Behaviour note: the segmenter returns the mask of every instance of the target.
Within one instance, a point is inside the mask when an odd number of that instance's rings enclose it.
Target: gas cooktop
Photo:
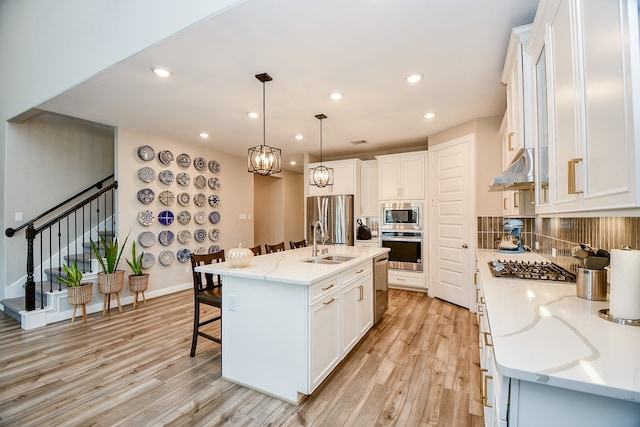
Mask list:
[[[505,260],[497,260],[488,263],[491,273],[495,277],[515,279],[534,280],[564,282],[571,282],[575,283],[576,279],[575,275],[555,264],[550,262],[519,261]]]

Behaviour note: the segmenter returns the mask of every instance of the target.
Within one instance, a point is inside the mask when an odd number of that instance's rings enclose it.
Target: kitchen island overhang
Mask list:
[[[250,265],[244,268],[234,268],[225,263],[196,267],[197,271],[221,275],[223,284],[222,333],[222,378],[295,404],[311,393],[331,372],[373,325],[373,304],[372,259],[387,252],[388,248],[365,248],[349,246],[329,246],[329,255],[340,255],[350,259],[337,263],[304,262],[313,258],[309,247],[254,257]]]

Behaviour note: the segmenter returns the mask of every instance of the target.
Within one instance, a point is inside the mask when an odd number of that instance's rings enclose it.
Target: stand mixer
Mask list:
[[[525,251],[522,245],[521,233],[523,228],[523,221],[516,219],[505,219],[503,222],[503,230],[509,234],[503,236],[498,245],[498,252],[503,253],[521,253]]]

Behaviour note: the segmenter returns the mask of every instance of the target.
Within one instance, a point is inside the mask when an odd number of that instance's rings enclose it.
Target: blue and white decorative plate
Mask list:
[[[174,219],[174,215],[172,211],[166,210],[165,211],[161,211],[158,215],[158,219],[161,224],[165,225],[169,225],[173,223]]]
[[[155,262],[155,258],[153,254],[145,251],[142,257],[142,267],[143,269],[147,269],[151,267]]]
[[[158,241],[164,246],[169,246],[174,240],[174,234],[173,232],[168,230],[163,230],[165,231],[161,231],[158,235]]]
[[[161,183],[169,185],[170,184],[174,181],[174,175],[172,171],[168,170],[164,170],[158,174],[158,178]]]
[[[220,233],[219,229],[215,228],[212,228],[209,233],[209,237],[211,241],[216,242],[218,241],[220,237]]]
[[[219,206],[221,201],[219,195],[214,194],[209,196],[208,201],[211,207],[215,207],[214,208]]]
[[[185,225],[189,223],[191,219],[191,214],[187,211],[181,211],[177,216],[177,220],[180,224]]]
[[[140,190],[137,192],[137,198],[141,203],[146,204],[150,204],[155,198],[155,193],[149,188],[145,188]]]
[[[175,197],[173,192],[168,190],[165,190],[160,193],[158,197],[161,203],[166,206],[173,204]]]
[[[178,241],[183,244],[186,244],[191,240],[192,236],[190,231],[188,230],[181,230],[178,234]]]
[[[179,204],[183,206],[185,206],[189,205],[190,201],[190,196],[188,193],[184,192],[180,193],[179,192],[177,199]]]
[[[189,167],[191,163],[191,159],[189,155],[182,153],[177,157],[176,161],[178,165],[184,168],[185,168]]]
[[[198,254],[196,255],[201,255],[206,254],[206,248],[202,246],[200,246],[196,248],[193,253]]]
[[[158,257],[159,262],[163,265],[166,266],[170,265],[174,260],[175,256],[173,252],[169,250],[161,251]]]
[[[155,152],[153,148],[147,145],[146,145],[139,147],[137,151],[138,155],[139,158],[144,161],[152,161],[155,156]]]
[[[140,233],[139,234],[137,240],[140,245],[141,246],[145,248],[152,246],[155,242],[156,237],[154,233],[150,231],[145,231]]]
[[[207,218],[206,213],[202,211],[199,211],[194,214],[194,220],[197,224],[201,225],[205,223]]]
[[[220,189],[220,182],[219,178],[215,177],[214,178],[210,178],[208,181],[208,184],[211,189],[216,190]]]
[[[173,162],[174,158],[174,157],[171,151],[167,150],[163,150],[158,154],[158,158],[161,163],[165,165],[169,165]]]
[[[207,236],[207,234],[206,230],[202,229],[196,229],[194,233],[194,237],[196,241],[201,243],[205,241]]]
[[[208,253],[211,254],[217,252],[219,252],[221,250],[220,246],[216,245],[211,245],[208,250]]]
[[[196,157],[193,162],[193,164],[196,170],[200,171],[204,171],[206,169],[207,165],[206,161],[204,158],[200,157]]]
[[[198,193],[194,195],[194,204],[199,207],[203,207],[205,204],[207,199],[206,198],[205,194],[201,193]]]
[[[189,174],[185,172],[182,172],[177,174],[176,179],[177,184],[182,186],[186,186],[190,183],[190,178]]]
[[[204,175],[197,175],[194,180],[194,185],[196,189],[202,189],[206,187],[207,181]]]
[[[146,183],[149,183],[154,181],[156,177],[156,174],[153,168],[149,167],[143,167],[138,170],[138,176],[140,180]]]
[[[214,211],[209,214],[209,220],[212,224],[216,224],[220,221],[221,217],[220,213],[218,211]]]
[[[220,172],[220,164],[219,162],[215,160],[211,160],[208,164],[209,169],[212,173],[216,173]]]
[[[144,210],[139,212],[137,217],[140,224],[144,226],[149,226],[154,222],[155,218],[151,210]]]
[[[190,260],[191,252],[188,250],[190,249],[183,248],[178,251],[177,254],[178,261],[184,263]]]

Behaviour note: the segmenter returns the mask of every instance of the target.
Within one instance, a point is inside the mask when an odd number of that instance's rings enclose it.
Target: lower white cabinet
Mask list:
[[[399,270],[394,270],[390,269],[388,273],[388,283],[389,287],[400,289],[415,290],[425,292],[427,291],[426,276],[424,272],[418,272]]]
[[[342,337],[343,353],[346,354],[354,347],[359,340],[370,328],[373,324],[373,294],[371,270],[361,272],[363,275],[350,282],[343,285],[342,296],[343,320]]]
[[[310,313],[311,337],[311,364],[310,362],[311,390],[315,389],[329,374],[342,358],[342,351],[341,344],[339,339],[341,326],[340,317],[340,295],[339,288],[336,289],[311,306]]]

